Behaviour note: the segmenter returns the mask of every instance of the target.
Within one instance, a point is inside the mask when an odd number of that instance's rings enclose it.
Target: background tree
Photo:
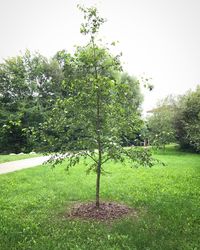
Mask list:
[[[190,91],[184,95],[180,97],[179,96],[179,100],[177,104],[176,113],[174,121],[175,128],[176,132],[176,136],[178,141],[180,145],[183,149],[190,149],[199,152],[200,150],[200,87],[199,85],[195,91]]]
[[[158,103],[157,107],[151,111],[150,110],[151,115],[147,118],[147,120],[148,138],[151,145],[153,145],[159,148],[162,147],[170,143],[176,142],[175,135],[174,122],[175,112],[176,100],[171,96],[169,96],[164,99],[159,102],[161,103]]]
[[[140,134],[141,127],[143,126],[143,122],[141,118],[141,110],[142,112],[141,106],[143,99],[140,88],[140,83],[136,77],[131,76],[127,73],[122,73],[120,72],[119,76],[119,80],[121,84],[125,84],[129,86],[129,91],[132,94],[126,97],[131,99],[129,99],[129,103],[127,106],[127,116],[129,115],[128,111],[131,107],[131,112],[135,114],[135,117],[132,119],[138,122],[135,122],[128,125],[130,126],[125,126],[121,128],[122,138],[121,137],[122,143],[125,146],[135,145],[135,138],[136,140],[138,134]]]
[[[25,69],[22,57],[18,56],[19,57],[7,59],[5,63],[0,65],[0,109],[0,125],[2,129],[0,131],[0,152],[9,151],[9,147],[14,152],[19,152],[20,148],[24,147],[25,143],[25,136],[22,132],[22,126],[21,121],[22,115],[20,111],[24,105],[24,101],[30,94],[30,90],[26,84],[25,79]]]
[[[30,152],[31,149],[36,146],[34,141],[31,141],[26,131],[29,127],[35,127],[44,120],[44,116],[48,115],[48,113],[58,96],[63,96],[67,94],[62,89],[62,85],[60,84],[64,78],[64,71],[56,57],[50,60],[37,53],[32,55],[28,50],[24,55],[19,56],[5,60],[0,66],[0,124],[1,128],[0,135],[0,153],[19,152]]]
[[[118,160],[123,161],[128,157],[132,160],[141,165],[152,166],[153,161],[148,150],[142,150],[135,148],[124,149],[122,146],[122,139],[126,131],[135,132],[140,125],[139,101],[136,93],[137,89],[133,92],[133,85],[129,84],[130,80],[125,75],[120,78],[115,77],[122,70],[118,56],[112,56],[107,48],[97,45],[97,37],[100,26],[106,21],[99,16],[96,8],[85,8],[79,7],[84,14],[85,23],[81,25],[81,32],[85,35],[89,35],[90,41],[85,47],[78,47],[74,55],[73,60],[70,60],[73,70],[73,75],[69,81],[62,82],[69,94],[64,98],[58,98],[50,117],[41,125],[39,133],[41,138],[46,144],[48,148],[48,152],[53,153],[58,152],[50,160],[53,164],[57,164],[68,156],[68,168],[78,163],[82,159],[89,158],[93,161],[89,163],[88,170],[96,171],[96,206],[99,207],[100,180],[101,174],[104,171],[103,166],[108,160]]]

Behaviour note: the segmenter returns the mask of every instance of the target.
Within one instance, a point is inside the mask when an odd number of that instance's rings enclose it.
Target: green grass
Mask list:
[[[43,154],[25,154],[19,155],[21,154],[18,154],[14,155],[0,155],[0,164],[3,163],[7,162],[20,160],[30,158],[41,156]]]
[[[64,165],[53,169],[47,166],[42,166],[0,176],[0,250],[23,249],[47,250],[90,249],[108,249],[119,250],[124,249],[173,250],[177,249],[184,250],[200,249],[200,155],[178,152],[168,148],[165,152],[159,152],[155,156],[167,164],[167,166],[156,166],[150,169],[146,168],[133,169],[118,164],[108,163],[107,168],[112,173],[101,177],[101,198],[126,204],[138,210],[138,219],[131,218],[122,219],[111,224],[64,219],[61,215],[75,202],[79,202],[93,200],[95,193],[95,174],[86,175],[84,166],[80,165],[70,170],[69,175],[65,172]]]

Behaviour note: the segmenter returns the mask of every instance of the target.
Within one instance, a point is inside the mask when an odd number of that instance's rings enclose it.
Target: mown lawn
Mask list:
[[[133,169],[118,164],[108,163],[107,168],[111,173],[103,176],[101,182],[101,196],[103,200],[109,200],[124,203],[136,209],[138,213],[138,218],[132,217],[113,222],[112,224],[97,222],[65,219],[62,214],[75,202],[90,201],[94,199],[95,191],[95,174],[86,175],[84,166],[80,165],[70,170],[69,174],[64,171],[64,164],[52,170],[49,166],[42,166],[0,176],[0,250],[20,249],[51,250],[61,249],[65,250],[70,249],[114,249],[139,249],[143,250],[168,249],[195,250],[200,249],[200,155],[176,152],[169,148],[165,153],[157,153],[155,156],[167,164],[167,166],[156,166],[150,169],[146,168]]]
[[[0,153],[0,164],[3,163],[7,162],[20,160],[30,158],[41,156],[43,155],[41,154],[24,154],[8,155],[1,155]]]

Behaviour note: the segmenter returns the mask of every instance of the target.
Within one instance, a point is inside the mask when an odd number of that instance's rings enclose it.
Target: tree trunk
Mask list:
[[[96,207],[99,208],[100,202],[99,200],[100,186],[101,167],[102,163],[102,154],[101,135],[101,131],[100,112],[100,91],[98,87],[97,91],[96,100],[96,109],[97,107],[96,114],[96,130],[98,149],[98,161],[97,168],[96,187]],[[97,81],[98,83],[98,74],[97,67],[96,54],[96,50],[95,45],[94,38],[92,35],[91,39],[93,48],[93,53],[95,64],[94,62],[95,78]]]
[[[97,171],[96,186],[96,207],[99,208],[100,203],[99,199],[100,187],[100,182],[101,168],[101,164],[99,163],[98,162]]]
[[[98,150],[98,158],[97,171],[96,188],[96,207],[99,208],[99,201],[100,185],[101,168],[102,162],[102,148],[101,143],[100,126],[100,103],[99,92],[97,95],[97,134]]]

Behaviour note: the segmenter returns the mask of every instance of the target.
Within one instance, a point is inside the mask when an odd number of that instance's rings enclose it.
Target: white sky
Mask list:
[[[79,32],[80,25],[82,21],[82,15],[76,6],[78,3],[83,4],[88,7],[96,4],[99,10],[100,14],[108,20],[105,24],[101,34],[106,42],[119,41],[118,50],[123,52],[124,69],[130,74],[137,76],[145,75],[152,78],[155,89],[151,92],[144,91],[145,96],[144,109],[147,110],[151,109],[159,99],[164,97],[169,94],[182,94],[189,89],[195,89],[196,85],[200,83],[200,0],[103,0],[99,1],[91,0],[80,1],[72,0],[0,0],[0,61],[10,56],[14,56],[25,50],[26,48],[32,51],[37,51],[46,56],[52,56],[59,50],[66,49],[72,52],[74,44],[79,45],[83,44],[84,38]]]

